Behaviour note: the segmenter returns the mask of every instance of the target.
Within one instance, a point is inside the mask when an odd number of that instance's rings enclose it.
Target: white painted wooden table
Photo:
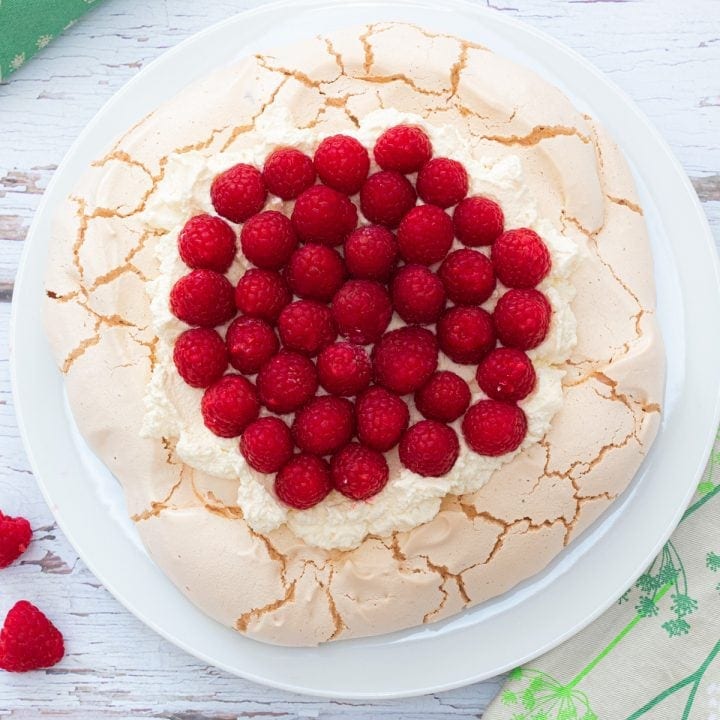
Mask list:
[[[92,576],[56,527],[36,485],[18,437],[8,379],[7,327],[14,276],[27,229],[44,187],[72,141],[97,110],[124,82],[168,47],[232,13],[262,4],[261,0],[106,0],[0,87],[0,431],[0,506],[6,513],[27,515],[35,529],[34,542],[20,563],[0,574],[0,616],[17,600],[25,597],[41,605],[65,632],[68,655],[59,668],[17,677],[0,673],[0,716],[29,720],[40,718],[166,718],[174,720],[233,720],[238,717],[311,718],[479,718],[499,686],[500,679],[443,694],[411,700],[374,703],[312,700],[260,687],[205,666],[163,640],[123,609]],[[720,1],[711,0],[477,0],[549,32],[596,63],[638,102],[671,144],[691,178],[712,223],[716,239],[720,243]]]

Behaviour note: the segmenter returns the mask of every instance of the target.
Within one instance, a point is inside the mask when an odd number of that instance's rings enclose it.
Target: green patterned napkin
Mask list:
[[[4,80],[8,75],[21,66],[40,49],[44,48],[51,40],[70,26],[99,0],[0,0],[0,81]]]
[[[510,674],[508,682],[487,711],[485,720],[720,720],[720,433],[696,496],[670,541],[638,581],[597,621],[558,648]]]

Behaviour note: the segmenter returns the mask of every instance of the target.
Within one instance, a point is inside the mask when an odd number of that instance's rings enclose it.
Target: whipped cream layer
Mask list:
[[[504,464],[543,438],[563,401],[564,366],[577,341],[576,322],[570,305],[575,295],[570,279],[580,251],[575,242],[562,234],[549,220],[538,215],[537,204],[526,183],[520,158],[511,154],[498,161],[488,162],[476,151],[472,138],[461,136],[454,126],[435,126],[419,116],[388,109],[369,113],[355,130],[342,130],[371,148],[384,129],[403,122],[423,127],[431,139],[435,156],[446,156],[464,163],[470,179],[470,195],[481,194],[493,198],[503,207],[506,229],[525,226],[537,230],[548,246],[552,260],[552,271],[539,287],[552,303],[553,313],[549,335],[539,347],[529,352],[538,375],[535,391],[519,404],[528,418],[528,433],[522,445],[515,452],[492,458],[476,454],[464,443],[459,420],[453,424],[460,440],[460,454],[451,472],[440,478],[424,478],[401,466],[396,449],[386,454],[390,469],[390,481],[381,493],[367,501],[354,501],[334,491],[319,505],[302,511],[285,507],[273,494],[273,477],[250,469],[238,450],[238,440],[218,438],[204,426],[200,409],[202,391],[187,386],[178,375],[171,357],[176,337],[188,327],[170,313],[169,292],[177,279],[188,272],[177,251],[177,236],[188,218],[200,212],[214,213],[210,199],[210,185],[217,174],[241,161],[261,167],[268,153],[279,146],[294,146],[310,154],[327,133],[293,127],[286,112],[266,112],[243,138],[241,149],[210,155],[198,150],[169,156],[163,177],[143,214],[150,227],[167,232],[157,243],[158,278],[148,284],[155,333],[158,337],[157,360],[146,394],[145,436],[175,439],[177,455],[183,462],[210,475],[238,481],[238,503],[250,528],[265,534],[285,524],[305,542],[326,549],[352,549],[369,534],[385,536],[395,531],[405,531],[431,520],[438,512],[445,495],[461,495],[477,491]],[[469,382],[473,403],[485,397],[474,379],[475,366],[456,365],[441,353],[439,369],[455,371]],[[249,264],[239,251],[227,277],[235,284]],[[290,213],[293,203],[276,200],[267,207]],[[499,287],[483,306],[490,311],[504,288]],[[411,404],[411,424],[422,418]],[[395,315],[391,328],[405,324]]]

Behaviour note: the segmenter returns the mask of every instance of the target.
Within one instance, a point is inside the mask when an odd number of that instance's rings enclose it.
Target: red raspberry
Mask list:
[[[286,264],[297,245],[297,236],[290,220],[282,213],[275,211],[265,211],[253,216],[243,225],[240,236],[241,246],[243,253],[248,260],[258,267],[273,270],[279,269]]]
[[[318,504],[328,495],[332,488],[329,464],[323,459],[313,455],[305,454],[299,454],[290,459],[277,475],[275,479],[275,492],[279,499],[288,506],[298,509],[308,509]]]
[[[328,302],[341,286],[345,278],[345,267],[341,256],[337,251],[327,246],[314,244],[307,244],[297,249],[293,254],[286,268],[285,275],[287,282],[294,294],[300,297]]]
[[[302,451],[317,455],[327,455],[335,452],[349,442],[354,432],[354,419],[353,404],[345,398],[329,396],[315,397],[297,412],[292,427],[292,433],[296,444]]]
[[[434,374],[415,394],[415,403],[419,412],[428,419],[449,423],[455,420],[464,414],[470,404],[471,394],[468,384],[458,374],[448,371],[441,371]]]
[[[25,518],[19,517],[11,517],[5,516],[0,510],[0,569],[7,567],[25,552],[30,543],[32,535],[31,527],[29,523]]]
[[[380,171],[370,176],[363,185],[360,192],[360,205],[363,215],[368,221],[392,228],[397,227],[404,215],[415,205],[417,197],[415,190],[407,178],[403,175],[394,171]]]
[[[460,364],[477,364],[495,346],[496,336],[491,317],[484,309],[476,307],[453,307],[446,312],[438,323],[437,330],[440,347],[445,354],[453,361]]]
[[[490,245],[501,235],[504,229],[504,213],[498,204],[488,198],[480,196],[474,196],[462,200],[456,207],[453,214],[454,229],[456,237],[465,245],[471,247]]]
[[[215,330],[208,328],[194,328],[183,332],[177,339],[173,351],[173,360],[178,373],[186,383],[192,387],[201,388],[207,388],[222,377],[228,365],[227,349],[222,338]]]
[[[178,237],[178,248],[181,259],[192,269],[208,269],[221,273],[225,273],[232,263],[236,252],[236,238],[235,231],[224,221],[217,217],[206,214],[202,214],[190,218],[184,226]]]
[[[344,250],[345,262],[351,275],[355,278],[377,280],[383,282],[388,279],[396,264],[397,258],[397,245],[394,235],[388,229],[378,225],[372,225],[356,229],[349,237],[345,243]]]
[[[376,382],[394,393],[401,395],[413,392],[423,385],[437,368],[438,358],[438,345],[434,334],[425,328],[413,327],[403,327],[385,334],[373,348],[372,357]]]
[[[501,296],[498,301],[493,313],[493,318],[499,340],[503,345],[522,350],[527,350],[537,347],[545,338],[549,329],[552,309],[550,303],[542,293],[534,289],[511,289]]]
[[[298,300],[287,305],[282,311],[278,320],[278,329],[281,340],[285,348],[303,353],[312,356],[316,355],[322,348],[334,342],[337,335],[337,331],[332,313],[329,307],[311,300]]]
[[[277,272],[259,269],[250,269],[241,277],[235,290],[235,302],[239,310],[246,315],[263,319],[272,322],[276,321],[282,309],[291,299],[291,294],[284,280]]]
[[[432,145],[427,135],[420,127],[405,125],[398,125],[383,132],[376,142],[374,149],[374,156],[378,165],[386,170],[392,170],[407,174],[416,172],[432,157]]]
[[[276,417],[263,417],[251,423],[243,432],[240,442],[240,450],[250,467],[262,473],[270,473],[277,472],[292,457],[294,444],[290,430],[284,421]]]
[[[247,426],[258,417],[260,406],[256,389],[251,382],[241,375],[226,375],[205,391],[201,401],[201,409],[205,425],[215,434],[221,437],[230,438],[239,436]]]
[[[512,402],[516,402],[525,398],[533,391],[536,383],[536,375],[533,364],[528,356],[520,350],[500,347],[491,351],[479,365],[476,372],[476,377],[479,387],[492,399]]]
[[[492,263],[485,255],[477,251],[469,249],[460,249],[449,254],[443,262],[438,272],[450,300],[459,305],[477,305],[486,301],[494,291],[496,284]]]
[[[244,317],[238,317],[230,325],[226,334],[226,343],[232,366],[242,373],[250,375],[254,374],[278,351],[279,343],[276,334],[270,325],[260,318]]]
[[[457,204],[468,194],[468,175],[462,164],[457,161],[446,158],[435,158],[428,161],[420,170],[417,177],[416,186],[418,194],[424,202],[446,208]]]
[[[205,327],[220,326],[229,321],[236,313],[235,304],[233,298],[234,291],[232,285],[225,276],[211,270],[197,269],[179,279],[174,285],[170,294],[170,309],[177,318],[190,325]]]
[[[421,205],[410,210],[402,220],[398,229],[397,238],[400,255],[407,263],[419,263],[425,265],[431,265],[440,261],[445,257],[453,242],[453,227],[451,217],[436,205]]]
[[[528,228],[520,228],[507,231],[496,240],[492,247],[491,256],[497,277],[505,286],[513,288],[532,288],[544,279],[550,271],[551,261],[549,252],[545,244],[538,234]]]
[[[356,421],[358,437],[363,444],[376,450],[382,452],[388,451],[398,443],[409,422],[409,411],[405,401],[381,387],[371,387],[358,398],[356,404]]]
[[[393,304],[400,317],[408,323],[415,324],[427,324],[436,322],[444,309],[446,300],[443,284],[436,274],[423,265],[406,265],[400,268],[393,279],[391,289]]]
[[[493,456],[499,456],[516,450],[522,442],[527,432],[527,421],[524,412],[516,405],[495,400],[482,400],[469,408],[462,422],[462,430],[466,441],[472,450],[482,455]]]
[[[0,636],[0,669],[11,672],[23,672],[50,667],[58,663],[64,657],[64,642],[62,634],[44,614],[35,606],[27,601],[20,601],[13,606],[6,617]]]
[[[341,342],[326,347],[321,351],[317,361],[317,370],[321,386],[331,394],[342,396],[353,396],[358,394],[368,386],[372,378],[372,366],[369,357],[363,348],[346,342]]]
[[[379,493],[387,484],[389,477],[389,467],[383,455],[379,452],[356,443],[350,443],[334,455],[331,461],[331,474],[334,487],[342,494],[355,500],[365,500]]]
[[[289,200],[295,198],[315,183],[316,175],[315,169],[311,158],[297,149],[291,148],[281,148],[271,153],[267,158],[264,165],[262,176],[269,191],[275,195],[285,200]]]
[[[363,345],[375,342],[380,338],[386,329],[392,317],[392,306],[388,293],[380,283],[368,280],[349,280],[342,286],[333,299],[332,304],[333,314],[340,333],[353,343]]]
[[[315,365],[306,357],[298,353],[287,351],[281,351],[264,365],[259,372],[256,380],[258,392],[261,401],[270,411],[280,414],[285,414],[294,411],[303,405],[316,394],[318,383]]]
[[[218,214],[235,223],[241,223],[260,211],[265,203],[267,192],[261,173],[251,165],[241,163],[234,166],[217,176],[212,183],[210,191],[213,206]]]
[[[401,463],[411,471],[425,477],[440,477],[447,474],[453,467],[459,454],[459,442],[456,432],[448,426],[432,420],[422,420],[409,428],[404,434],[400,442],[399,455]]]
[[[341,244],[357,225],[357,209],[347,196],[329,187],[316,185],[303,192],[296,200],[291,217],[292,222],[301,240],[332,246]]]
[[[317,147],[314,157],[314,164],[321,181],[326,185],[348,195],[353,195],[359,191],[369,172],[370,162],[368,152],[362,144],[354,138],[341,134],[324,138]]]

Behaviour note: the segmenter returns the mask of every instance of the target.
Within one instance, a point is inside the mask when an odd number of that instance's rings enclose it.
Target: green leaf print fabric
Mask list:
[[[0,81],[5,80],[8,75],[22,66],[30,57],[50,43],[52,39],[69,27],[95,4],[101,0],[0,0]]]
[[[720,720],[720,433],[696,495],[670,540],[647,570],[600,619],[570,640],[544,656],[510,673],[507,683],[483,717],[487,720]]]

